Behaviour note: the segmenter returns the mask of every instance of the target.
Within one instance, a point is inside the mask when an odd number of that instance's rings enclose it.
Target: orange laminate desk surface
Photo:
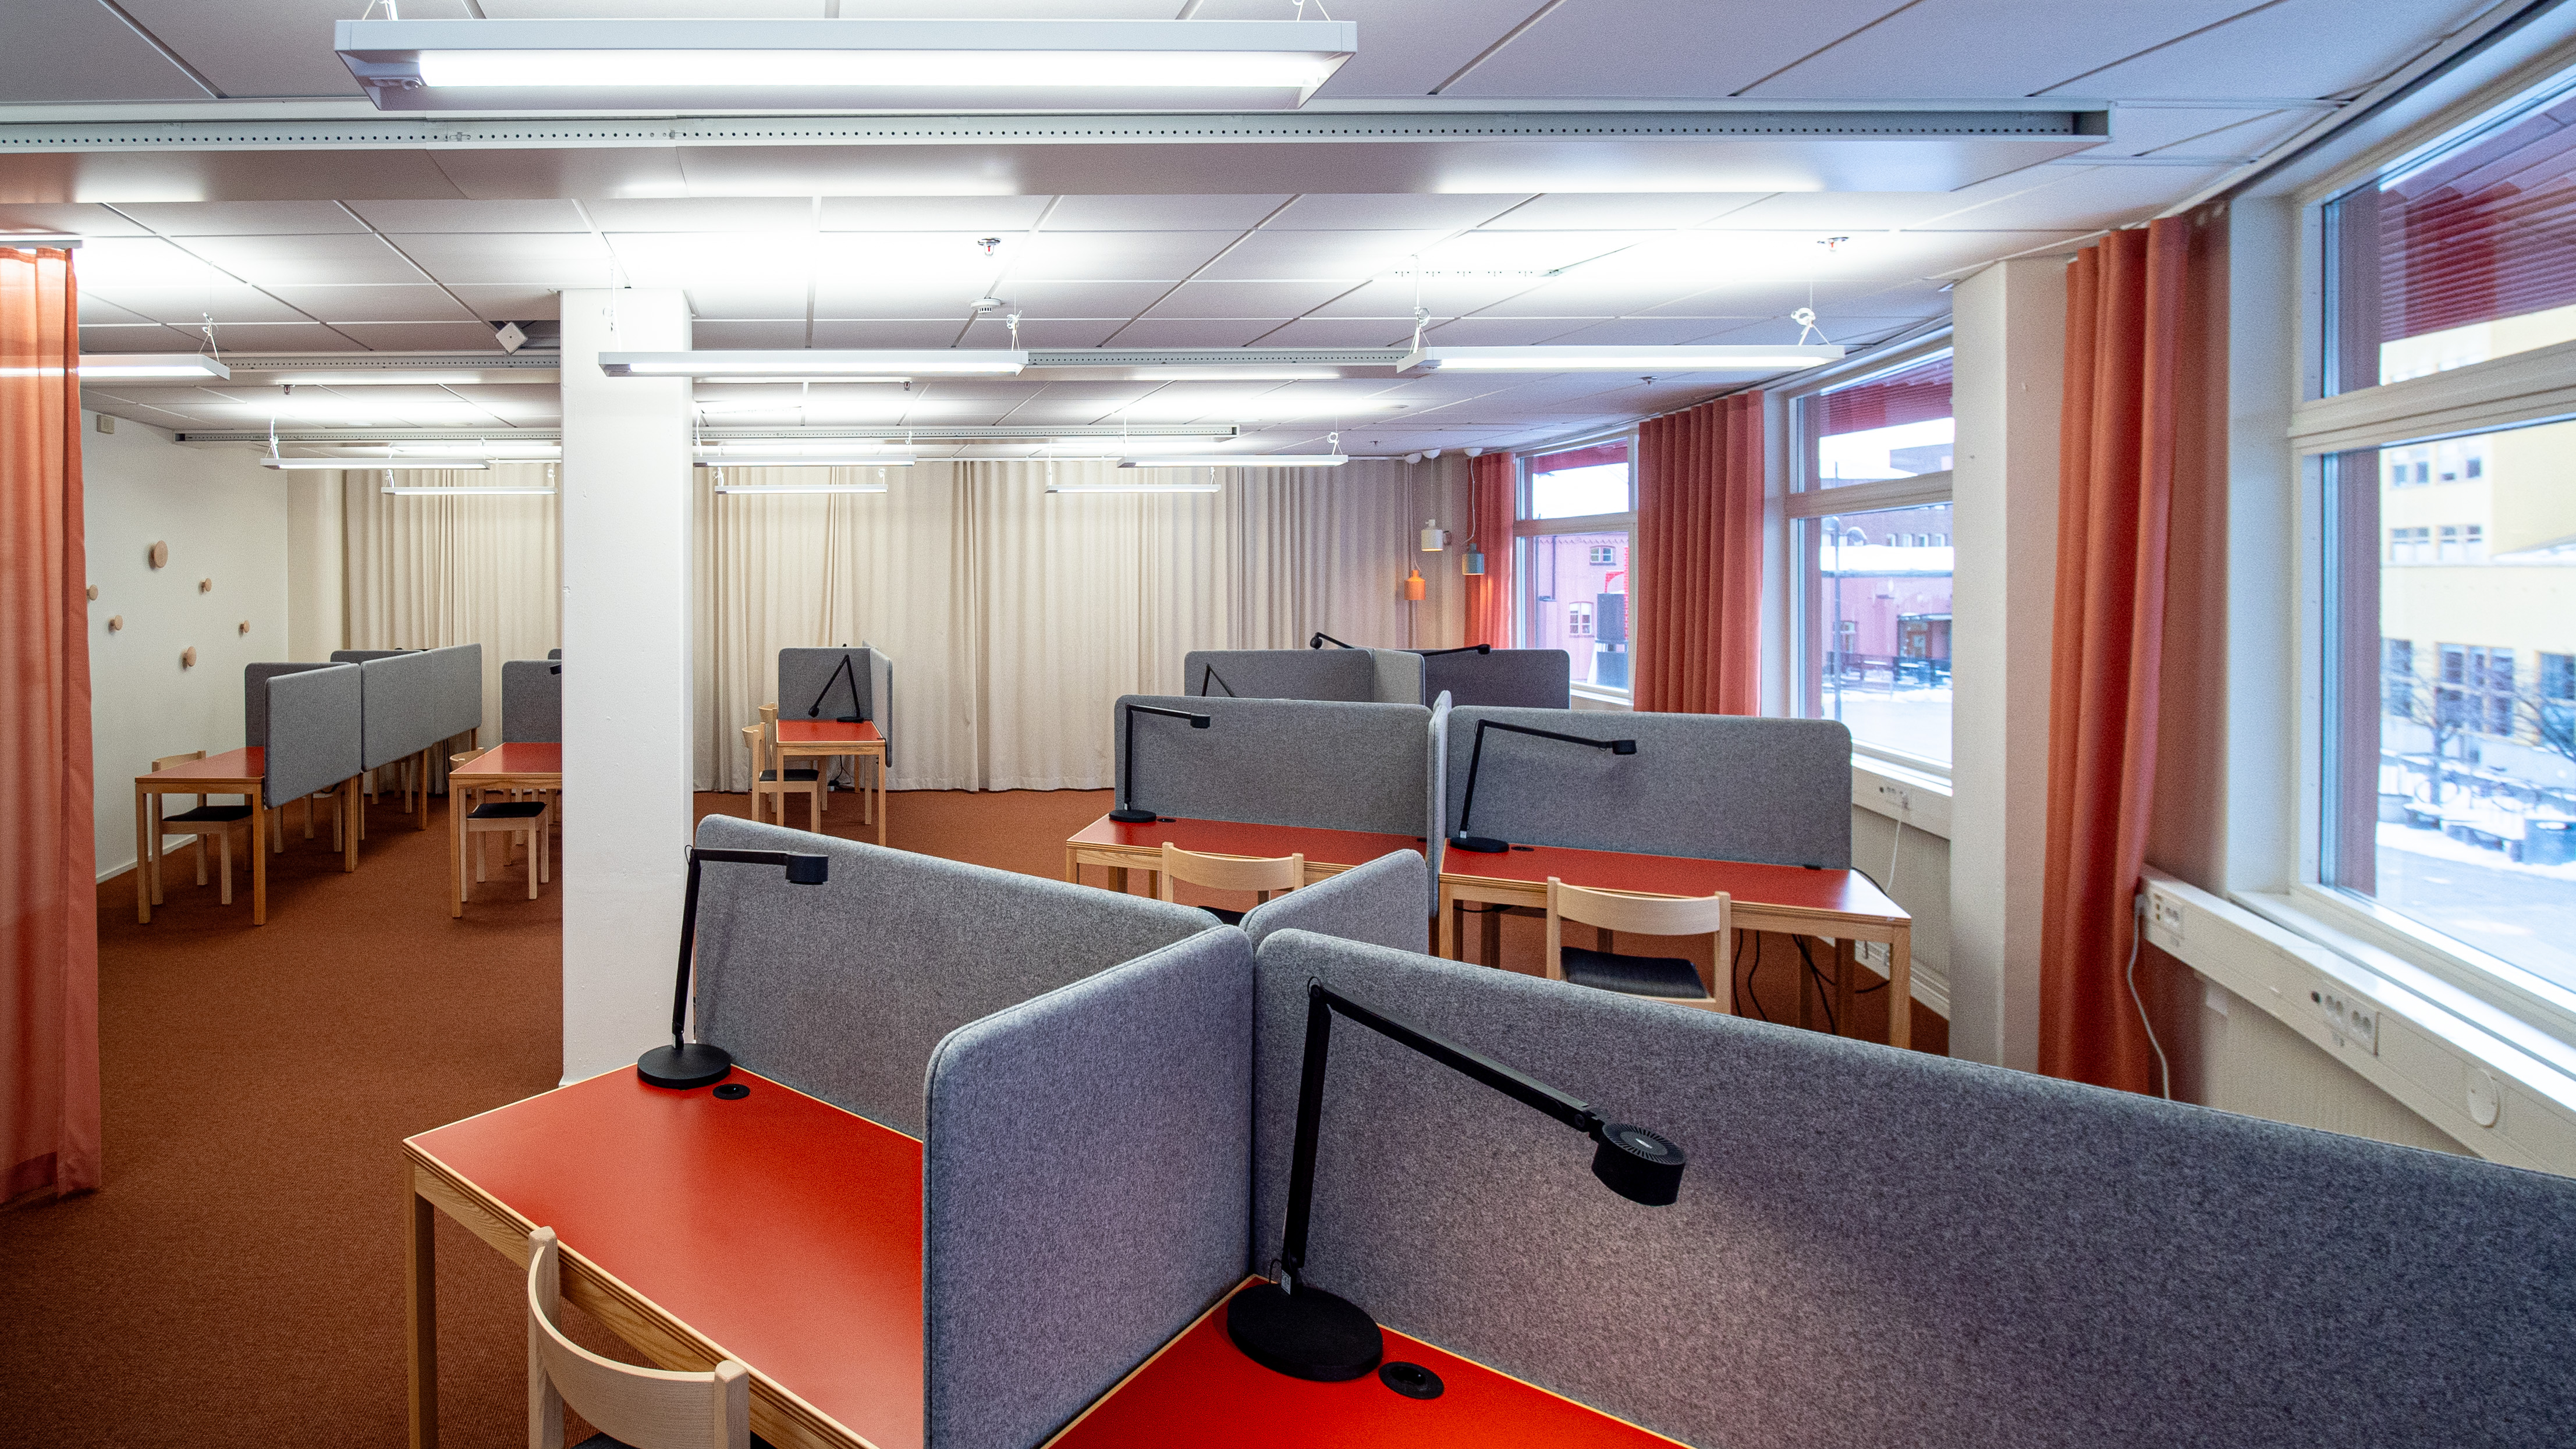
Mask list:
[[[832,720],[791,720],[782,718],[777,723],[778,736],[782,745],[863,744],[883,743],[883,736],[873,721],[851,723]]]
[[[625,1067],[407,1140],[532,1223],[555,1228],[562,1243],[783,1388],[882,1449],[919,1449],[923,1435],[922,1148],[917,1140],[740,1069],[726,1079],[752,1089],[740,1101],[650,1087]]]
[[[1858,870],[1827,869],[1539,846],[1526,849],[1516,846],[1507,852],[1487,854],[1450,849],[1443,855],[1443,879],[1472,878],[1543,886],[1550,876],[1587,888],[1673,896],[1704,896],[1724,891],[1740,902],[1859,916],[1905,919],[1908,914]]]
[[[450,771],[451,775],[523,775],[562,774],[562,745],[558,742],[509,742],[494,746]]]
[[[1303,853],[1311,864],[1347,866],[1362,864],[1398,850],[1424,851],[1424,841],[1419,837],[1307,827],[1174,818],[1133,825],[1110,820],[1105,814],[1067,839],[1067,846],[1121,846],[1157,852],[1165,841],[1198,853],[1264,858]]]
[[[1213,1309],[1050,1443],[1048,1449],[1336,1449],[1636,1449],[1677,1443],[1390,1329],[1385,1331],[1385,1358],[1421,1364],[1440,1376],[1445,1391],[1436,1399],[1416,1400],[1397,1394],[1373,1374],[1341,1383],[1310,1383],[1264,1369],[1239,1353],[1225,1334],[1222,1305]]]
[[[193,780],[235,780],[264,778],[264,748],[244,747],[214,755],[202,760],[182,763],[136,778],[156,784]],[[189,793],[182,790],[171,793]]]

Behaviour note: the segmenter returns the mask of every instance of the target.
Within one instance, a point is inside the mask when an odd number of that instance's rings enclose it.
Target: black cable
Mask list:
[[[1756,1015],[1767,1024],[1771,1019],[1759,1000],[1754,984],[1761,962],[1761,943],[1758,933],[1739,933],[1736,957],[1739,962],[1742,955],[1745,935],[1755,935],[1755,959],[1753,965],[1743,976],[1743,996],[1752,1006]]]

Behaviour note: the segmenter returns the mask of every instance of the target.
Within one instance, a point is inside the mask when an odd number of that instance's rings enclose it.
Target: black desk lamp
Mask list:
[[[1320,649],[1326,642],[1340,648],[1347,649],[1358,648],[1327,634],[1317,632],[1310,637],[1309,649]]]
[[[1132,715],[1137,713],[1188,720],[1192,729],[1207,729],[1212,721],[1210,716],[1162,707],[1129,704],[1123,707],[1129,714],[1123,751],[1123,767],[1119,776],[1121,800],[1118,807],[1109,812],[1108,818],[1122,823],[1150,823],[1158,817],[1154,811],[1137,809],[1132,804],[1133,751],[1136,725]]]
[[[1208,686],[1212,684],[1223,689],[1228,697],[1238,697],[1236,692],[1214,671],[1212,666],[1203,665],[1203,677],[1200,695],[1205,698],[1208,694]]]
[[[1605,1120],[1585,1103],[1490,1058],[1388,1018],[1318,983],[1309,983],[1307,1031],[1288,1203],[1276,1282],[1246,1287],[1227,1303],[1227,1332],[1237,1347],[1257,1363],[1291,1377],[1328,1383],[1355,1379],[1376,1367],[1384,1353],[1381,1331],[1365,1309],[1302,1281],[1333,1010],[1356,1022],[1587,1134],[1597,1145],[1591,1170],[1601,1182],[1627,1199],[1652,1207],[1674,1203],[1686,1161],[1678,1146],[1644,1129]]]
[[[719,1081],[731,1071],[730,1054],[711,1044],[685,1042],[683,1035],[692,976],[694,931],[703,861],[783,866],[787,882],[804,885],[824,884],[828,875],[828,856],[768,850],[703,849],[691,847],[688,858],[688,871],[672,1025],[673,1044],[651,1049],[637,1061],[638,1076],[649,1085],[677,1089],[692,1088]]]
[[[1468,652],[1472,652],[1482,655],[1490,655],[1493,647],[1488,643],[1460,647],[1427,651],[1416,651],[1426,658]]]
[[[1489,728],[1608,750],[1615,755],[1634,755],[1638,750],[1634,739],[1595,739],[1480,718],[1471,753],[1471,762],[1457,828],[1447,839],[1452,848],[1479,853],[1502,853],[1511,847],[1506,840],[1467,834],[1466,827],[1471,812],[1485,731]]]
[[[808,709],[809,719],[818,716],[821,705],[831,688],[847,674],[853,713],[834,717],[837,722],[859,722],[861,717],[857,712],[859,705],[852,655],[844,650],[837,666]]]

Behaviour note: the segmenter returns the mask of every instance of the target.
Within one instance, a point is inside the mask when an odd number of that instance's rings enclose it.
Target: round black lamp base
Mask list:
[[[656,1047],[643,1055],[637,1063],[638,1076],[647,1084],[669,1089],[688,1089],[709,1085],[726,1077],[732,1069],[731,1057],[723,1049],[704,1043],[689,1043],[684,1045]]]
[[[1465,834],[1453,834],[1448,839],[1449,848],[1478,853],[1503,853],[1510,849],[1509,842],[1502,839]]]
[[[1150,823],[1159,818],[1154,811],[1125,807],[1110,811],[1107,818],[1122,823]]]
[[[1339,1382],[1359,1378],[1377,1367],[1383,1356],[1383,1335],[1366,1311],[1340,1297],[1309,1287],[1290,1295],[1274,1283],[1260,1283],[1241,1290],[1228,1302],[1226,1324],[1229,1337],[1251,1360],[1281,1374],[1308,1381]]]

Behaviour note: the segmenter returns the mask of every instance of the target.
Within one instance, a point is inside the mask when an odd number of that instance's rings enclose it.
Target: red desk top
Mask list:
[[[450,775],[526,775],[562,773],[562,745],[558,742],[508,742],[491,747],[465,763],[452,769]]]
[[[1418,837],[1306,827],[1175,818],[1133,825],[1114,821],[1103,815],[1066,840],[1068,845],[1115,845],[1155,851],[1165,842],[1199,853],[1265,858],[1275,858],[1302,853],[1310,863],[1347,867],[1359,865],[1399,850],[1425,851],[1424,841]]]
[[[236,780],[264,778],[264,748],[246,747],[217,754],[202,760],[178,764],[156,772],[136,777],[138,781],[164,782],[198,780]]]
[[[1372,1374],[1343,1383],[1312,1383],[1263,1369],[1236,1350],[1224,1331],[1222,1305],[1213,1309],[1049,1444],[1049,1449],[1209,1449],[1416,1449],[1433,1444],[1448,1449],[1636,1449],[1677,1443],[1390,1329],[1385,1331],[1387,1360],[1421,1364],[1440,1376],[1445,1390],[1437,1399],[1417,1400],[1398,1395]]]
[[[883,737],[874,721],[845,722],[822,719],[791,720],[782,718],[776,725],[781,745],[868,744],[882,743]]]
[[[1505,853],[1483,854],[1451,849],[1444,853],[1442,877],[1543,885],[1550,876],[1587,888],[1682,896],[1705,896],[1724,890],[1738,902],[1891,919],[1908,919],[1907,912],[1857,870],[1837,870],[1540,846],[1523,849],[1517,846]]]
[[[916,1449],[923,1443],[922,1150],[919,1141],[737,1068],[727,1080],[752,1088],[743,1100],[718,1100],[706,1089],[672,1091],[645,1086],[630,1067],[620,1069],[411,1138],[408,1142],[534,1223],[555,1228],[562,1243],[783,1388],[882,1449]]]

